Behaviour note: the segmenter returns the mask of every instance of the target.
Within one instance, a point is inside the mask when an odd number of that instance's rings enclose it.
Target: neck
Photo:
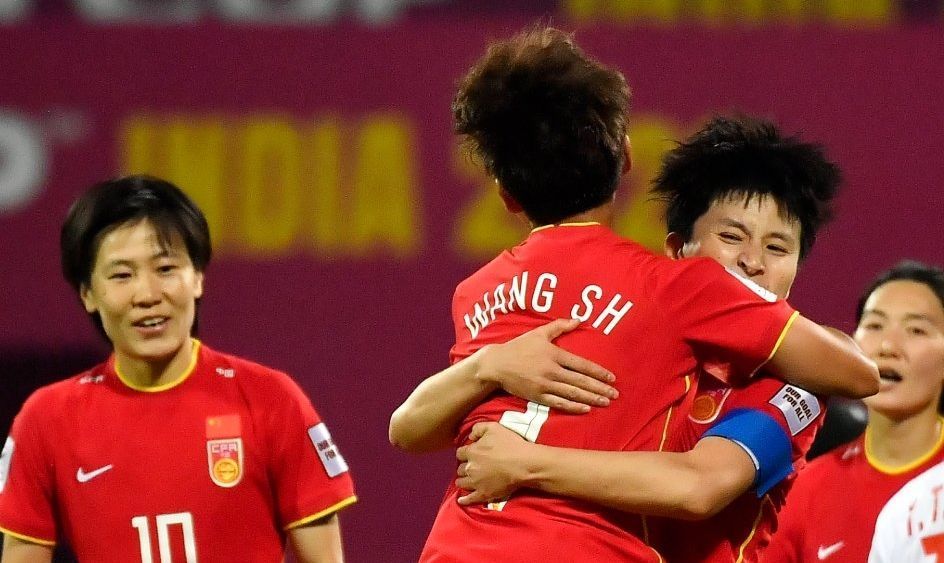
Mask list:
[[[604,225],[611,225],[614,214],[614,203],[611,201],[600,206],[565,218],[553,224],[578,223],[582,223],[593,222],[600,223]],[[530,221],[532,229],[542,226]]]
[[[868,451],[870,456],[882,464],[893,467],[903,466],[912,463],[932,451],[939,442],[942,431],[940,417],[935,409],[930,408],[917,415],[898,420],[886,416],[869,408],[868,434],[869,432]]]
[[[182,346],[171,357],[158,360],[152,360],[133,357],[116,349],[115,354],[116,369],[125,382],[136,388],[155,388],[175,382],[184,375],[189,366],[195,344],[193,339],[188,338]]]

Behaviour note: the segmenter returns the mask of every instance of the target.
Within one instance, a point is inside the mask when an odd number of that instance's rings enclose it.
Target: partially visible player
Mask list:
[[[458,485],[472,492],[460,501],[466,503],[489,501],[526,486],[644,514],[701,520],[697,522],[650,521],[650,531],[666,561],[713,562],[757,561],[759,551],[766,543],[789,484],[786,478],[801,466],[822,419],[823,406],[813,394],[765,375],[740,388],[731,388],[710,377],[701,377],[691,412],[670,439],[671,447],[685,453],[610,453],[569,451],[527,443],[498,424],[481,425],[472,433],[480,441],[461,449]],[[755,119],[718,117],[667,154],[654,191],[668,201],[666,253],[673,258],[708,256],[784,299],[788,295],[801,260],[808,256],[823,222],[831,215],[830,204],[838,189],[840,173],[817,146],[781,134],[773,124]]]
[[[671,261],[617,236],[607,227],[620,174],[630,167],[625,136],[628,91],[620,74],[589,59],[561,31],[545,29],[493,44],[462,82],[454,104],[457,131],[466,136],[498,182],[508,210],[524,213],[535,228],[526,241],[501,255],[458,286],[452,306],[457,340],[451,354],[454,362],[475,355],[490,343],[505,342],[554,318],[574,318],[584,324],[560,338],[565,347],[613,370],[620,398],[609,406],[577,417],[551,412],[546,406],[501,394],[492,396],[463,419],[454,407],[483,400],[473,383],[470,396],[458,372],[426,381],[398,410],[391,422],[391,440],[400,446],[419,450],[446,442],[461,420],[457,442],[462,444],[477,421],[498,420],[531,441],[589,449],[659,450],[674,410],[690,392],[699,362],[724,363],[729,368],[721,375],[730,381],[745,381],[766,361],[777,374],[829,385],[813,374],[819,353],[839,359],[841,375],[831,374],[833,389],[853,387],[867,395],[876,384],[877,372],[849,343],[800,316],[769,292],[705,259]],[[459,506],[454,485],[447,493],[421,558],[425,561],[544,561],[550,554],[568,561],[659,561],[659,555],[644,543],[645,529],[639,517],[544,493],[525,493],[489,506]],[[437,411],[449,413],[429,426]]]
[[[944,560],[944,517],[941,512],[944,501],[941,497],[944,492],[944,462],[934,465],[910,481],[891,497],[877,517],[869,555],[868,563],[934,563]]]
[[[858,327],[854,337],[866,353],[878,363],[882,379],[880,392],[865,400],[870,418],[863,436],[812,461],[799,475],[780,516],[780,526],[762,560],[771,563],[809,562],[858,563],[866,561],[872,548],[875,561],[942,561],[939,493],[941,484],[927,488],[915,478],[944,462],[944,432],[940,411],[944,369],[944,270],[914,262],[904,262],[879,275],[860,298],[857,311]],[[876,530],[876,520],[884,510],[887,528]],[[892,498],[899,490],[916,496]],[[923,553],[923,558],[911,559],[906,555]],[[907,490],[902,488],[916,480]]]
[[[94,185],[73,204],[61,231],[61,259],[65,278],[76,289],[89,316],[114,347],[106,362],[64,381],[39,389],[23,404],[0,456],[0,529],[4,534],[2,563],[49,563],[55,543],[65,539],[81,561],[110,562],[282,561],[287,541],[300,562],[340,562],[343,558],[337,511],[356,501],[347,467],[325,426],[300,388],[286,374],[214,350],[192,337],[211,249],[206,219],[192,201],[172,184],[155,178],[134,176]]]

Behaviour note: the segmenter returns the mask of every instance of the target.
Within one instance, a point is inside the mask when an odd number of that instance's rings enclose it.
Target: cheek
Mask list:
[[[699,255],[711,258],[715,260],[725,267],[731,269],[737,269],[738,255],[738,246],[722,243],[716,240],[711,240],[710,242],[703,244]]]
[[[104,325],[111,326],[118,325],[123,317],[122,312],[105,306],[98,309],[98,313]]]
[[[777,294],[781,296],[787,295],[792,285],[792,279],[788,276],[779,275],[774,278],[773,283],[771,289]]]
[[[122,286],[109,288],[96,294],[97,311],[104,321],[109,319],[115,322],[119,321],[121,317],[125,316],[132,307],[131,303],[132,298],[129,290]]]
[[[931,348],[923,347],[910,351],[909,355],[912,363],[916,371],[920,372],[923,381],[930,385],[937,385],[944,382],[944,346],[939,345]]]
[[[853,335],[855,342],[866,356],[872,356],[878,352],[881,339],[877,334],[861,330],[857,330]]]
[[[175,279],[166,289],[165,294],[169,296],[169,300],[173,303],[175,307],[182,309],[193,308],[196,299],[199,297],[199,285],[192,279]]]
[[[786,256],[788,257],[783,257],[776,263],[775,270],[778,277],[785,284],[789,286],[794,282],[798,269],[798,264],[795,257]]]

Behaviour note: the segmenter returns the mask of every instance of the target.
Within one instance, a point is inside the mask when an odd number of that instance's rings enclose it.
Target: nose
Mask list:
[[[137,282],[134,294],[134,305],[138,307],[150,307],[160,303],[162,296],[162,291],[160,281],[155,275],[144,273],[138,276]]]
[[[894,334],[890,332],[887,332],[882,335],[879,346],[878,357],[887,359],[892,358],[898,358],[900,354],[900,349],[898,340]]]
[[[762,256],[762,252],[750,247],[742,249],[738,257],[738,266],[748,277],[755,277],[764,274],[764,265]]]

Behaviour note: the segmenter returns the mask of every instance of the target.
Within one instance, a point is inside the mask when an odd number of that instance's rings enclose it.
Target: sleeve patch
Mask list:
[[[813,422],[821,413],[820,401],[812,394],[802,389],[789,385],[784,385],[768,402],[782,411],[790,429],[791,435],[795,436]]]
[[[12,437],[7,437],[1,453],[0,451],[0,493],[2,493],[5,487],[10,471],[13,453],[15,447],[15,443]]]
[[[778,300],[776,294],[762,287],[753,281],[741,275],[734,270],[726,267],[725,270],[745,286],[767,302],[773,303]]]
[[[328,430],[324,423],[320,423],[308,429],[308,434],[329,477],[335,477],[348,471],[348,466],[337,447],[334,443]]]

